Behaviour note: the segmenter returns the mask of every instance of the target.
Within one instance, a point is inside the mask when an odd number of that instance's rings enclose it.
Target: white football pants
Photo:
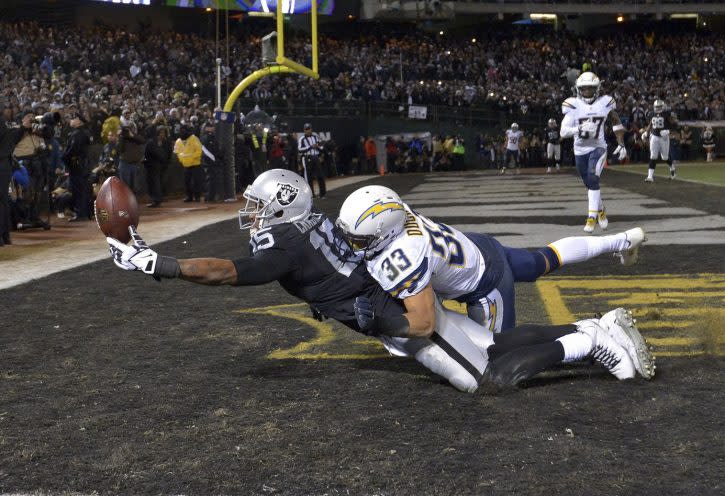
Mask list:
[[[665,137],[650,135],[650,160],[658,160],[661,155],[661,159],[665,161],[669,159],[669,153],[670,141],[669,136]]]

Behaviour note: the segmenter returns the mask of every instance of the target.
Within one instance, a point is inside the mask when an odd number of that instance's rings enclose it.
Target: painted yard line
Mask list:
[[[700,339],[692,337],[674,337],[660,338],[648,337],[647,340],[652,345],[665,347],[686,346],[702,346],[703,344]],[[725,343],[725,336],[718,336],[718,343]]]
[[[658,288],[663,289],[700,287],[709,289],[714,287],[725,288],[725,273],[703,273],[690,275],[664,274],[629,276],[595,276],[591,277],[571,276],[551,276],[538,280],[548,283],[556,283],[559,287],[572,288],[601,289],[610,289],[621,290],[623,281],[628,283],[627,289],[634,287]]]
[[[637,321],[637,327],[644,329],[660,329],[679,328],[677,329],[685,328],[693,326],[696,322],[693,320],[680,320],[658,321],[642,321],[641,319]]]
[[[575,321],[578,314],[586,316],[583,312],[572,312],[566,302],[567,296],[565,290],[577,290],[585,293],[594,290],[614,289],[619,291],[624,284],[635,293],[642,290],[650,290],[679,288],[686,289],[701,288],[706,289],[725,288],[725,276],[721,274],[701,274],[694,278],[690,277],[680,277],[669,275],[626,277],[587,278],[581,277],[576,278],[552,277],[537,281],[536,286],[540,293],[548,316],[553,324],[563,324]],[[671,308],[661,308],[657,306],[657,311],[668,316],[683,316],[692,319],[693,315],[702,314],[712,311],[712,307],[693,307],[685,309]],[[648,308],[653,307],[649,303]]]
[[[435,218],[452,218],[461,217],[464,212],[466,216],[488,216],[496,218],[504,214],[508,217],[527,217],[560,216],[570,215],[575,216],[586,216],[586,206],[585,197],[579,202],[560,203],[556,202],[533,202],[528,207],[524,204],[472,205],[466,207],[464,211],[459,207],[430,207],[416,208],[421,214]],[[643,200],[621,200],[607,205],[607,212],[610,216],[625,215],[637,215],[645,217],[657,216],[690,215],[704,216],[708,213],[687,207],[671,207],[667,202]]]
[[[445,205],[496,204],[509,203],[513,204],[520,203],[542,201],[567,202],[579,202],[581,199],[580,195],[566,194],[532,194],[528,193],[519,197],[510,192],[493,194],[482,192],[477,192],[470,196],[468,192],[463,193],[459,190],[446,195],[430,195],[426,194],[406,195],[402,197],[403,201],[409,204],[415,204],[424,206],[428,204],[433,205]],[[637,200],[641,201],[649,200],[649,197],[632,193],[624,193],[620,194],[607,195],[607,200],[611,201],[626,200]],[[460,197],[464,193],[466,197]]]
[[[481,232],[493,235],[503,245],[516,248],[533,248],[542,247],[558,239],[573,236],[584,236],[582,229],[583,223],[575,225],[570,225],[543,223],[498,223],[462,224],[449,221],[450,225],[463,232]],[[647,245],[716,245],[725,244],[725,230],[700,230],[698,224],[708,217],[684,217],[680,219],[682,223],[679,228],[670,227],[674,221],[670,219],[666,220],[655,219],[636,223],[613,222],[610,217],[609,229],[604,234],[614,234],[639,225],[644,228],[647,233],[648,239],[643,248],[645,254]],[[666,222],[664,230],[659,229],[660,222]],[[725,218],[717,216],[719,222],[725,223]],[[687,231],[688,225],[697,230]],[[508,215],[504,211],[499,215]]]

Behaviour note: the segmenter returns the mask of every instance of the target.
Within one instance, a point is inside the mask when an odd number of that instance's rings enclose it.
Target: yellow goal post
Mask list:
[[[311,40],[312,54],[311,67],[307,67],[286,57],[284,47],[285,34],[284,21],[284,7],[288,2],[281,0],[277,0],[276,13],[256,13],[257,16],[272,16],[276,17],[277,38],[276,42],[277,48],[275,63],[252,73],[241,81],[228,96],[223,109],[224,112],[232,112],[234,104],[241,94],[250,86],[260,79],[266,76],[285,73],[295,73],[319,80],[318,65],[318,51],[317,0],[311,0]]]

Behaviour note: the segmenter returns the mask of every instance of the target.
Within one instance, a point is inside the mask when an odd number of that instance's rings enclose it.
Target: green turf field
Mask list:
[[[721,162],[708,163],[704,162],[690,162],[679,164],[677,170],[677,179],[693,181],[722,186],[725,186],[725,163]],[[646,164],[637,164],[635,165],[612,166],[613,170],[623,171],[646,175],[648,167]],[[666,163],[658,163],[655,174],[656,180],[666,180],[669,176],[669,171]]]

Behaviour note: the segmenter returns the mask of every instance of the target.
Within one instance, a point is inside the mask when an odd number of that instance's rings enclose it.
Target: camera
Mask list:
[[[61,122],[61,115],[57,112],[49,112],[34,118],[35,122],[32,127],[33,132],[38,135],[47,140],[52,139],[54,132],[54,127]]]

